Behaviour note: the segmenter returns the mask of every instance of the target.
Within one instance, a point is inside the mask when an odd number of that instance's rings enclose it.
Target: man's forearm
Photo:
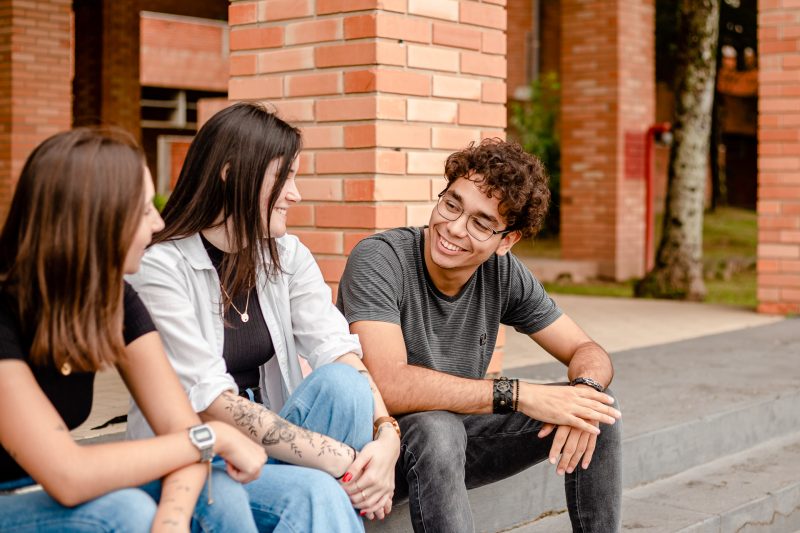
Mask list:
[[[205,419],[213,419],[225,422],[235,427],[256,442],[263,446],[268,455],[280,460],[293,464],[315,468],[325,471],[335,476],[340,476],[355,458],[353,450],[347,445],[327,436],[296,426],[263,406],[235,395],[229,391],[219,396],[201,416]]]
[[[382,394],[390,414],[397,414],[434,410],[445,410],[465,414],[492,413],[492,380],[463,378],[417,366],[404,364],[379,373],[371,372]]]
[[[596,342],[590,341],[579,346],[576,350],[570,362],[568,369],[568,378],[572,380],[578,377],[589,377],[599,382],[605,387],[609,386],[613,377],[613,367],[609,356],[605,350]]]

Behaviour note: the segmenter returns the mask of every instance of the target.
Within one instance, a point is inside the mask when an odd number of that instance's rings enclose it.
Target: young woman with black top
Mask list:
[[[123,281],[123,274],[135,272],[153,232],[164,226],[152,203],[153,185],[140,150],[128,135],[115,131],[80,129],[51,136],[35,149],[24,165],[0,239],[0,502],[0,531],[186,531],[207,527],[240,531],[256,530],[241,484],[258,477],[265,457],[263,450],[230,426],[215,421],[204,426],[191,407],[163,351],[157,331],[136,292]],[[68,432],[85,421],[91,411],[95,372],[115,366],[158,436],[146,440],[79,446]],[[227,472],[210,468],[214,453],[226,458]]]
[[[164,210],[165,229],[156,234],[137,274],[129,278],[149,310],[163,338],[170,359],[201,419],[229,422],[263,446],[271,458],[259,480],[246,485],[257,526],[263,530],[350,532],[364,528],[354,509],[367,518],[383,518],[390,510],[394,484],[394,466],[399,453],[399,432],[360,358],[361,346],[332,302],[331,294],[310,251],[287,231],[287,214],[301,198],[295,182],[301,146],[300,132],[258,104],[238,103],[216,114],[200,129],[189,149],[177,184]],[[129,435],[138,437],[150,434],[138,408],[129,413]],[[298,356],[307,360],[314,372],[304,379]]]

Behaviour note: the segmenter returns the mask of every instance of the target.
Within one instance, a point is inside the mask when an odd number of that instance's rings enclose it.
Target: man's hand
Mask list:
[[[582,469],[588,469],[596,446],[597,434],[585,432],[569,426],[558,426],[549,455],[549,462],[554,465],[558,461],[557,474],[562,475],[573,472],[583,456]],[[545,438],[557,427],[549,423],[544,425],[538,434],[538,438]],[[590,422],[594,425],[598,425],[598,422]],[[557,460],[560,454],[561,460]]]
[[[560,426],[571,426],[582,431],[596,435],[600,433],[599,427],[594,422],[613,424],[622,414],[610,405],[614,403],[614,398],[606,394],[598,392],[593,389],[586,387],[554,386],[533,384],[520,382],[519,387],[519,410],[533,419]]]

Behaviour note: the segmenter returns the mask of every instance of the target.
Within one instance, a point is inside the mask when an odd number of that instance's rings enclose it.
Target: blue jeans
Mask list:
[[[250,497],[252,511],[259,531],[306,533],[321,532],[356,532],[364,530],[363,522],[353,508],[345,491],[333,477],[320,470],[286,464],[270,459],[258,479],[244,486]],[[293,393],[279,414],[287,420],[299,426],[321,433],[348,444],[359,450],[372,439],[373,400],[368,381],[350,366],[334,362],[314,370]]]
[[[506,415],[463,415],[445,411],[430,411],[409,414],[398,418],[402,433],[401,451],[396,470],[396,488],[394,500],[398,502],[408,498],[413,527],[416,532],[425,531],[463,533],[475,531],[467,490],[509,477],[548,458],[555,432],[541,440],[537,435],[543,424],[519,412]],[[601,424],[596,447],[590,466],[585,470],[579,465],[573,473],[565,476],[567,506],[574,531],[612,533],[621,529],[621,420],[612,425]]]
[[[0,531],[40,533],[69,531],[80,532],[112,532],[129,533],[150,531],[161,491],[161,481],[157,480],[140,487],[116,490],[73,508],[64,507],[42,490],[21,494],[0,495]],[[212,482],[214,505],[207,505],[207,484],[198,499],[193,515],[191,527],[192,532],[257,531],[248,507],[248,497],[242,486],[230,478],[224,471],[224,464],[217,464],[214,468]],[[0,489],[10,489],[35,483],[30,478],[0,485]]]

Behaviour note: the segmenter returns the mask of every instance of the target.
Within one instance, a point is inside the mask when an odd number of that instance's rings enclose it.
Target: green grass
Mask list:
[[[707,303],[731,305],[756,308],[756,273],[755,268],[757,237],[757,217],[754,211],[727,207],[723,207],[704,215],[704,269],[706,273]],[[584,283],[564,282],[545,283],[545,288],[551,293],[620,297],[633,297],[634,280],[619,282],[604,280],[591,280]],[[529,257],[560,258],[560,245],[557,238],[533,242],[520,242],[515,247],[515,253]],[[656,220],[656,247],[660,238],[661,221]]]

